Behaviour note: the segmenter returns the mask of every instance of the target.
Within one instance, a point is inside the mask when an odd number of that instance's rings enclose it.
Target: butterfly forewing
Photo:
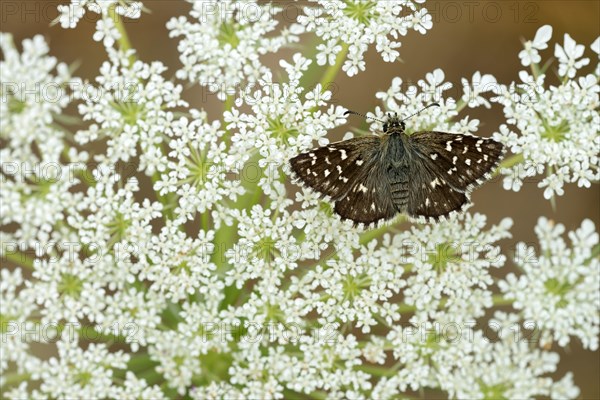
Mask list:
[[[445,181],[452,187],[461,191],[469,191],[474,187],[490,177],[490,173],[498,164],[504,152],[504,146],[500,143],[488,138],[483,138],[465,134],[455,134],[440,132],[420,132],[410,136],[410,140],[421,158],[427,166],[431,160],[430,168],[439,179]]]
[[[322,195],[328,196],[334,201],[341,199],[351,188],[354,183],[362,176],[367,174],[376,160],[373,153],[378,150],[381,139],[375,136],[362,137],[334,143],[298,155],[290,160],[290,164],[293,171],[302,182]]]

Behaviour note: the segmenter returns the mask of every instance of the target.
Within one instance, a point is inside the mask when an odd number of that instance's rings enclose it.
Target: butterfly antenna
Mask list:
[[[435,102],[432,103],[426,106],[420,110],[415,113],[412,114],[407,117],[406,117],[401,121],[404,121],[420,113],[428,108],[432,107],[433,106],[440,106],[439,103]]]
[[[385,122],[373,117],[362,114],[354,111],[348,110],[343,114],[346,115],[352,114],[360,116],[366,119],[371,119],[382,123],[386,123]]]

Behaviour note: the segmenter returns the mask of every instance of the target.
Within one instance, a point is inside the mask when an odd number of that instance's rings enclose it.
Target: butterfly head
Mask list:
[[[397,113],[392,114],[389,112],[387,121],[383,125],[383,129],[384,133],[389,134],[400,133],[404,133],[405,129],[405,123],[398,117]]]

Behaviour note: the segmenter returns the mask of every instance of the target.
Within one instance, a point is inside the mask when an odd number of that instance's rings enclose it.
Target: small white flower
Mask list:
[[[590,60],[587,58],[581,58],[585,50],[585,46],[577,43],[571,38],[569,34],[565,34],[564,39],[564,46],[555,43],[555,57],[557,57],[559,61],[559,75],[568,77],[569,78],[574,78],[578,69],[589,64]]]
[[[326,44],[319,44],[316,49],[320,51],[317,54],[317,64],[320,65],[326,65],[324,64],[334,65],[335,63],[337,53],[338,53],[342,50],[342,46],[338,44],[335,40],[331,39],[332,40],[328,40]]]
[[[410,25],[412,25],[412,28],[422,34],[426,34],[427,30],[431,29],[433,25],[431,13],[430,15],[425,8],[422,8],[416,12],[412,17],[410,21]]]
[[[561,196],[564,194],[563,185],[565,182],[565,176],[567,175],[568,169],[567,167],[563,167],[555,172],[557,173],[552,174],[539,183],[540,188],[545,188],[543,195],[545,199],[550,199],[555,195]]]
[[[483,105],[487,108],[491,108],[489,101],[480,95],[483,93],[496,91],[498,86],[496,79],[492,74],[485,74],[483,75],[478,71],[474,73],[470,84],[465,78],[462,78],[462,82],[464,94],[461,100],[466,101],[469,107],[477,107]]]
[[[94,40],[99,42],[102,41],[105,47],[112,47],[116,40],[118,40],[121,36],[118,30],[115,26],[113,20],[109,18],[97,20],[96,26],[96,30],[93,36]]]
[[[584,160],[583,162],[575,161],[573,165],[573,182],[577,182],[578,187],[582,187],[589,188],[591,187],[591,181],[595,180],[596,176],[592,173],[588,161]]]
[[[523,66],[528,66],[532,64],[537,64],[542,60],[537,50],[542,50],[548,47],[547,43],[550,39],[552,35],[552,27],[549,25],[544,25],[538,29],[534,38],[533,41],[526,41],[524,45],[524,49],[519,53],[519,57]]]

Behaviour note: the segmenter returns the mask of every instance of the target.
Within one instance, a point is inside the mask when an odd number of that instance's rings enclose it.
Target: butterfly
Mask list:
[[[405,131],[405,123],[396,114],[390,115],[383,125],[383,135],[359,137],[334,143],[302,153],[290,159],[290,166],[296,180],[334,202],[334,211],[344,220],[350,220],[356,225],[371,227],[392,219],[400,212],[418,221],[436,222],[458,211],[462,211],[469,202],[471,191],[491,177],[491,172],[500,162],[505,152],[505,147],[495,140],[466,134],[458,134],[434,131],[421,131],[408,136]],[[346,114],[360,114],[348,110]],[[438,103],[432,103],[419,112]]]

